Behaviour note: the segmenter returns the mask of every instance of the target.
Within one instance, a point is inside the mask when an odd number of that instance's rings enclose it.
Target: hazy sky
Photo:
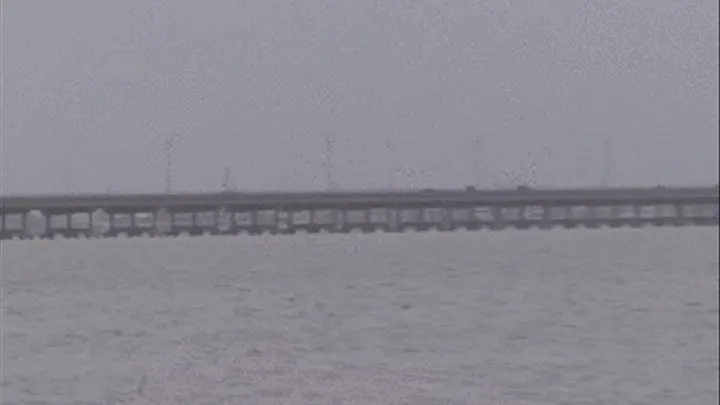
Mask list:
[[[289,0],[2,0],[1,188],[3,193],[48,192],[161,191],[165,189],[164,140],[179,133],[173,152],[173,180],[177,190],[220,190],[224,167],[229,167],[235,187],[246,189],[326,188],[324,135],[334,140],[332,174],[340,187],[450,187],[476,183],[485,186],[524,182],[552,185],[597,185],[605,179],[610,185],[699,184],[718,181],[718,0]]]

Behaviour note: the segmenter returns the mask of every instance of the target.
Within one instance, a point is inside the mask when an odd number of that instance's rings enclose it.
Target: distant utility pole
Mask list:
[[[390,139],[386,139],[385,143],[385,147],[387,152],[389,156],[389,162],[391,167],[391,171],[389,181],[389,187],[391,190],[395,189],[396,183],[396,176],[399,170],[398,166],[396,163],[395,157],[393,151],[393,147]]]
[[[175,141],[180,137],[179,134],[174,134],[166,139],[164,147],[166,162],[166,170],[165,174],[166,190],[167,193],[171,193],[173,190],[172,178],[173,174],[173,154],[172,156]]]
[[[470,181],[474,187],[480,187],[482,172],[481,170],[483,153],[481,147],[481,139],[475,137],[470,138],[466,138],[465,155],[468,160],[469,165],[469,169],[471,172]]]
[[[473,179],[475,184],[473,186],[477,187],[481,187],[482,169],[482,163],[483,155],[481,143],[479,138],[474,138],[471,150],[472,152],[472,169],[474,173]]]
[[[334,144],[333,140],[326,133],[324,136],[326,148],[325,165],[325,170],[327,185],[328,190],[332,190],[336,188],[335,187],[333,175],[334,165],[333,158],[334,148]]]
[[[610,142],[606,137],[603,141],[602,159],[601,184],[602,187],[608,187],[608,181],[610,170]]]
[[[537,185],[537,165],[534,161],[531,165],[530,181],[530,185],[535,186]]]
[[[224,177],[223,181],[222,186],[223,191],[230,191],[234,189],[231,182],[231,172],[229,168],[225,166],[224,171]]]
[[[69,165],[66,161],[66,163],[64,167],[64,175],[65,181],[64,183],[65,193],[69,195],[71,186],[70,188],[71,177],[70,172]]]
[[[538,164],[536,159],[532,151],[528,153],[529,162],[530,166],[524,170],[530,171],[526,175],[526,185],[536,187],[538,182]]]

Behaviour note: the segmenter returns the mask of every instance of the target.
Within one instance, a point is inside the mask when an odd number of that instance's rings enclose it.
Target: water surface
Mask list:
[[[465,404],[595,404],[710,405],[718,402],[718,228],[682,228],[639,230],[604,230],[299,236],[2,242],[2,392],[4,404]]]

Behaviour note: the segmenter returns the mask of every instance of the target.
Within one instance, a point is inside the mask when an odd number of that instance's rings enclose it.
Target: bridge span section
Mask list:
[[[524,229],[533,228],[616,227],[718,225],[718,191],[717,187],[699,188],[656,188],[606,188],[482,190],[430,190],[232,193],[157,194],[124,194],[28,195],[0,196],[0,239],[70,237],[157,236],[251,233],[293,234],[299,232],[330,232],[373,231],[396,232],[437,230],[441,231],[515,228]]]

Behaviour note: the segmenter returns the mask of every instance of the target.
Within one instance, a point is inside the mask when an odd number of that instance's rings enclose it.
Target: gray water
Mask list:
[[[713,405],[718,404],[718,228],[426,234],[263,237],[54,241],[13,241],[2,244],[2,404],[514,404],[632,404]]]

